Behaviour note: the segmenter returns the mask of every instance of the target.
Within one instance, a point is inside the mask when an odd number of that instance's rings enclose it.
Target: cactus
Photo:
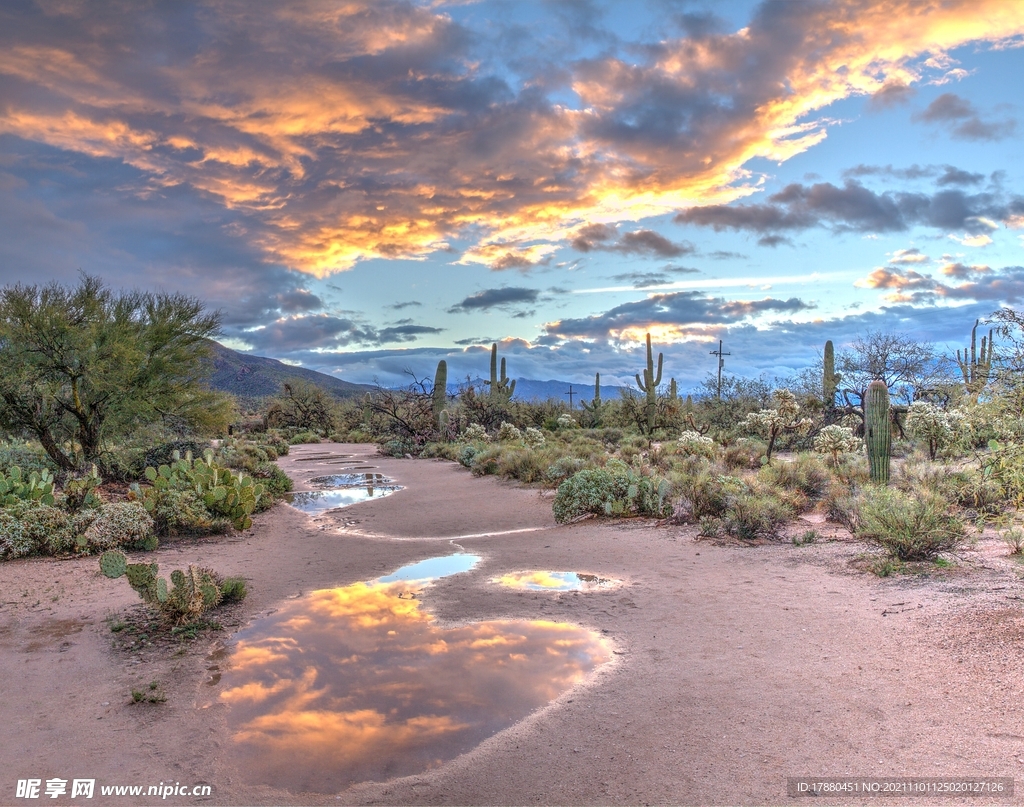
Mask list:
[[[669,392],[669,396],[670,400],[674,401],[678,401],[678,396],[677,383],[675,379],[671,377],[670,381]]]
[[[976,332],[980,321],[978,319],[972,329],[969,355],[966,346],[962,358],[959,349],[956,353],[956,360],[964,379],[965,386],[969,396],[976,401],[978,397],[990,378],[993,354],[993,331],[990,329],[987,337],[981,339],[980,356],[976,349]]]
[[[177,459],[170,465],[162,465],[158,468],[146,467],[145,475],[152,485],[144,490],[137,483],[130,488],[132,496],[141,501],[148,512],[153,513],[168,491],[191,488],[211,514],[227,517],[231,520],[236,529],[243,530],[251,526],[251,515],[255,510],[264,492],[264,486],[240,472],[234,472],[215,463],[212,452],[207,451],[202,460],[193,460],[189,454],[183,459]]]
[[[591,426],[600,426],[604,405],[600,392],[600,374],[595,372],[595,379],[594,394],[590,404],[581,399],[580,404],[582,409],[588,414],[588,419]]]
[[[0,471],[0,508],[23,502],[37,503],[52,506],[56,502],[53,493],[53,478],[49,471],[44,469],[40,472],[33,471],[26,479],[19,466],[12,466],[6,476]]]
[[[498,364],[497,343],[493,343],[490,362],[490,380],[486,382],[489,386],[491,400],[502,403],[507,403],[514,393],[516,383],[515,379],[510,381],[506,374],[506,359],[502,358],[500,364],[500,376],[498,370]]]
[[[643,380],[641,380],[640,373],[636,374],[636,379],[639,389],[647,394],[646,408],[648,434],[653,433],[656,424],[657,404],[657,386],[661,383],[663,364],[663,354],[659,352],[656,376],[654,369],[654,363],[650,335],[649,332],[646,336],[647,356],[647,366],[644,371]]]
[[[831,340],[825,342],[823,365],[823,397],[826,411],[829,412],[835,409],[835,398],[839,382],[841,381],[841,375],[835,372],[834,346]]]
[[[125,575],[127,564],[127,557],[123,552],[116,550],[110,550],[105,552],[100,556],[99,561],[101,571],[107,578],[116,579]]]
[[[442,428],[441,419],[447,400],[447,365],[445,360],[439,360],[434,379],[432,394],[432,405],[434,420],[440,430]]]
[[[888,390],[883,381],[875,380],[870,383],[864,396],[864,416],[865,440],[870,468],[870,477],[872,481],[881,484],[888,484],[890,465],[891,433],[890,405]]]

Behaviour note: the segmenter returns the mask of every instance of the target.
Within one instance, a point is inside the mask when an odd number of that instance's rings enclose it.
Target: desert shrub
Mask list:
[[[811,499],[819,499],[827,492],[831,479],[831,475],[827,468],[816,457],[806,454],[800,454],[791,461],[764,466],[758,473],[758,479],[769,485],[776,486],[782,489],[799,491]]]
[[[710,438],[691,430],[682,432],[676,442],[676,446],[679,451],[684,454],[702,456],[712,460],[715,453],[715,442]]]
[[[557,429],[573,429],[578,428],[578,424],[574,418],[568,413],[563,413],[557,417],[556,422]]]
[[[288,441],[290,445],[309,444],[321,443],[321,436],[312,431],[300,431],[293,435]]]
[[[63,554],[73,551],[76,545],[76,535],[72,515],[57,507],[45,505],[36,505],[26,510],[21,517],[23,531],[25,539],[30,540],[38,549],[43,549],[50,554]]]
[[[892,557],[902,561],[929,560],[944,552],[952,552],[959,548],[965,540],[966,531],[963,523],[949,511],[949,504],[938,495],[927,491],[908,493],[889,487],[873,487],[866,490],[859,499],[857,537],[882,548]]]
[[[9,509],[0,509],[0,558],[4,560],[18,558],[31,554],[37,550],[38,546],[35,541],[25,535],[21,519],[19,515]]]
[[[531,448],[537,448],[545,444],[545,438],[543,433],[541,430],[531,427],[527,427],[524,432],[523,438],[527,446]]]
[[[498,463],[503,451],[501,445],[494,445],[485,447],[474,454],[470,467],[471,472],[475,475],[489,475],[497,473],[498,469]]]
[[[243,600],[247,594],[247,588],[246,581],[240,577],[229,577],[223,579],[220,584],[221,598],[221,603],[224,604]]]
[[[778,539],[784,526],[794,515],[793,511],[787,504],[772,496],[753,492],[731,496],[723,521],[723,526],[727,534],[743,540],[755,540],[759,538]]]
[[[471,423],[459,437],[459,441],[478,441],[485,442],[490,439],[485,427],[477,423]]]
[[[545,472],[545,477],[549,482],[558,483],[587,467],[587,460],[578,457],[566,456],[558,459],[549,465]]]
[[[1024,529],[1018,526],[1013,526],[999,533],[1000,536],[1007,545],[1010,550],[1010,554],[1017,555],[1024,553]]]
[[[563,523],[589,513],[611,516],[626,516],[630,515],[664,517],[671,514],[671,505],[668,498],[670,487],[668,482],[648,475],[617,460],[610,460],[603,469],[583,469],[560,484],[553,505],[555,520]]]
[[[723,450],[722,461],[727,469],[733,470],[740,469],[759,469],[761,465],[761,458],[766,455],[767,444],[755,439],[745,438],[740,438]]]
[[[856,533],[859,521],[856,496],[849,486],[842,484],[833,484],[824,498],[823,503],[826,518],[830,521],[840,524],[846,528],[852,533]]]
[[[543,481],[550,463],[549,459],[543,452],[526,448],[509,448],[502,451],[499,456],[496,472],[504,477],[513,478],[527,484]]]
[[[136,501],[107,503],[83,534],[89,549],[107,549],[141,543],[154,533],[154,521],[141,503]]]
[[[914,464],[908,461],[895,476],[893,481],[898,488],[909,493],[923,489],[932,491],[956,506],[973,511],[978,516],[984,518],[995,516],[1002,512],[1006,504],[1004,491],[997,481],[973,469],[952,469],[927,463]]]
[[[293,486],[292,480],[288,476],[281,468],[272,462],[259,464],[252,472],[253,477],[259,479],[264,486],[264,490],[273,496],[277,497],[292,490]],[[265,507],[256,509],[264,509],[272,504],[271,496],[261,498],[259,504]]]
[[[140,476],[147,466],[158,467],[162,465],[169,464],[190,453],[194,456],[201,456],[209,447],[209,443],[192,440],[174,440],[155,445],[145,451],[143,459],[143,465],[138,475]]]
[[[148,511],[153,521],[155,534],[163,536],[175,536],[181,534],[204,534],[210,531],[212,524],[212,516],[199,495],[191,488],[168,488],[157,491],[152,509]]]
[[[692,473],[677,473],[670,476],[674,493],[678,498],[677,517],[700,523],[705,518],[721,518],[727,510],[729,498],[746,490],[746,486],[739,478],[714,474],[709,467]]]
[[[378,452],[381,456],[390,457],[402,458],[408,455],[413,456],[419,452],[418,446],[410,440],[402,439],[392,439],[379,444],[378,447]]]
[[[503,442],[522,440],[522,433],[518,427],[511,423],[504,421],[500,425],[497,434],[497,440]]]

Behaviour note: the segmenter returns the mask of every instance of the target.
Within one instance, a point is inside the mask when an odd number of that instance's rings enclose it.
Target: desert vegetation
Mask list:
[[[500,476],[551,491],[554,517],[561,523],[589,517],[645,517],[694,524],[700,537],[746,542],[783,539],[798,516],[815,511],[899,563],[954,555],[975,531],[988,525],[1018,537],[1017,511],[1024,497],[1024,387],[1019,382],[1021,316],[1008,308],[993,315],[993,328],[980,340],[976,323],[967,347],[950,357],[900,334],[868,333],[842,351],[825,342],[818,364],[788,379],[709,378],[693,393],[682,396],[648,335],[644,365],[616,399],[602,399],[599,373],[592,393],[572,408],[563,401],[519,401],[505,358],[492,345],[487,379],[450,386],[447,365],[401,389],[379,387],[346,399],[304,378],[285,379],[274,396],[238,396],[210,388],[208,358],[218,319],[190,297],[111,292],[97,279],[84,276],[77,288],[12,286],[0,291],[0,420],[5,438],[0,447],[0,559],[152,551],[162,541],[249,529],[251,517],[290,489],[290,480],[273,462],[293,445],[325,440],[376,443],[384,456],[446,458],[477,474]],[[163,606],[151,580],[136,590]]]

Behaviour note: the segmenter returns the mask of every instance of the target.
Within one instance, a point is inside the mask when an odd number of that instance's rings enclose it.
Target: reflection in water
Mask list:
[[[399,568],[396,572],[378,579],[377,583],[389,583],[399,581],[430,581],[470,570],[479,562],[480,556],[462,553],[447,556],[431,558]]]
[[[310,485],[317,488],[331,488],[357,486],[363,485],[372,487],[381,485],[394,484],[394,480],[380,473],[343,473],[314,477],[309,480]]]
[[[593,590],[591,589],[613,587],[619,585],[621,581],[611,579],[601,578],[592,574],[571,572],[527,571],[506,574],[491,580],[503,586],[523,590],[548,591]]]
[[[381,580],[318,591],[291,603],[239,633],[221,699],[231,707],[228,719],[237,764],[252,781],[296,791],[332,792],[359,781],[379,780],[416,773],[450,760],[552,700],[610,657],[609,642],[593,632],[561,622],[497,620],[443,628],[410,597],[408,582]],[[441,558],[400,569],[387,580],[405,573],[422,584],[427,565]],[[476,557],[464,554],[454,556],[465,569]]]
[[[306,513],[314,514],[338,508],[373,499],[381,498],[401,489],[398,485],[373,486],[372,484],[366,487],[353,487],[334,490],[322,490],[285,494],[284,498],[289,504]]]

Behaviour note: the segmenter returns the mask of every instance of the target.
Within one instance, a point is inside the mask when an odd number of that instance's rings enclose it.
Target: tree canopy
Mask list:
[[[105,441],[156,421],[208,426],[225,407],[222,399],[202,386],[209,338],[219,330],[219,313],[207,313],[199,300],[182,295],[108,290],[99,278],[85,275],[74,289],[54,283],[44,286],[16,285],[0,288],[0,428],[33,434],[59,468],[70,471],[100,459]]]

